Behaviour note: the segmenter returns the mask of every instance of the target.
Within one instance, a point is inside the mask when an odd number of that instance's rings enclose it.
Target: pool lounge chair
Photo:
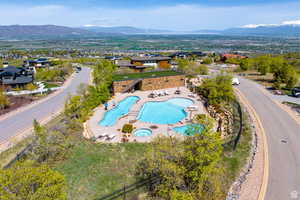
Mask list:
[[[115,135],[111,134],[113,135],[108,135],[107,138],[107,140],[111,140],[115,138],[117,136]]]
[[[164,91],[164,93],[166,96],[171,94],[167,92],[169,91]]]
[[[101,133],[98,137],[98,138],[107,137],[109,135],[106,133]]]
[[[175,93],[176,94],[181,94],[181,91],[180,90],[176,90]]]
[[[189,94],[188,97],[194,98],[197,97],[193,94]]]
[[[148,96],[148,98],[155,98],[157,96],[153,93],[150,93]]]

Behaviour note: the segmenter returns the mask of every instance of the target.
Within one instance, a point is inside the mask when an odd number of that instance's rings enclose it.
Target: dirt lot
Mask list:
[[[9,96],[11,97],[7,97],[9,98],[10,106],[4,109],[0,109],[0,116],[5,114],[9,112],[25,105],[29,104],[37,99],[38,98],[30,97],[19,97]]]

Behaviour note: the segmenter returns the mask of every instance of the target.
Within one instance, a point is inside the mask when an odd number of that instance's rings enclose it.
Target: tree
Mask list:
[[[208,57],[204,58],[202,63],[205,64],[212,64],[213,62],[212,58]]]
[[[202,95],[206,98],[207,98],[209,104],[216,106],[220,106],[223,102],[224,103],[228,102],[234,99],[234,95],[232,85],[232,77],[227,75],[220,75],[215,78],[205,80],[201,86],[198,89],[201,95]]]
[[[196,67],[195,71],[197,74],[204,75],[208,75],[209,69],[208,71],[208,67],[205,65],[198,65],[200,66]]]
[[[283,83],[285,83],[287,88],[291,89],[292,88],[297,84],[298,80],[297,73],[293,66],[285,63],[281,63],[281,62],[279,63],[275,63],[273,64],[274,68],[272,69],[273,73],[273,80],[276,84],[276,81],[278,84]]]
[[[105,84],[110,85],[112,82],[113,73],[116,69],[116,65],[115,65],[109,61],[105,60],[103,60],[97,64],[94,68],[93,72],[94,84],[96,85],[101,84]]]
[[[0,195],[2,200],[42,200],[66,200],[65,184],[64,176],[58,172],[51,170],[47,165],[35,166],[31,163],[27,162],[25,163],[18,163],[12,167],[4,170],[0,169]]]
[[[177,59],[176,62],[177,60],[178,68],[179,70],[184,71],[187,69],[190,63],[189,60],[185,59]]]
[[[0,88],[0,109],[3,109],[9,106],[10,103],[8,98]]]
[[[266,55],[264,56],[260,56],[256,58],[254,63],[255,63],[257,69],[261,74],[262,75],[266,75],[269,71],[270,73],[271,65],[271,60],[272,58],[270,56]]]
[[[286,88],[291,89],[295,87],[298,82],[298,78],[296,74],[296,72],[292,74],[291,74],[287,80],[286,84]]]
[[[244,59],[243,58],[240,62],[240,68],[243,72],[244,71],[250,70],[253,64],[253,60],[248,58]]]
[[[222,142],[220,134],[216,133],[204,126],[204,128],[200,134],[196,134],[195,137],[191,137],[187,138],[184,142],[185,146],[184,162],[186,167],[186,177],[189,183],[189,187],[195,190],[195,199],[201,199],[205,200],[210,199],[212,200],[217,199],[223,199],[225,194],[224,188],[222,186],[222,181],[220,180],[224,172],[222,167],[220,165],[221,158],[223,150],[222,146]]]
[[[56,160],[63,159],[65,155],[65,153],[70,146],[70,145],[66,137],[66,136],[59,132],[55,131],[51,131],[42,126],[41,126],[35,119],[33,123],[34,131],[34,139],[32,145],[32,149],[29,154],[30,159],[31,159],[39,163],[45,162],[47,160]]]
[[[160,181],[156,184],[153,185],[153,189],[150,194],[163,199],[184,199],[213,200],[224,199],[225,195],[225,189],[222,184],[222,179],[223,169],[220,165],[221,157],[223,150],[222,145],[222,141],[219,134],[214,132],[209,127],[205,127],[200,133],[195,128],[194,136],[188,136],[183,142],[175,138],[158,138],[152,143],[153,147],[148,152],[145,159],[142,161],[137,170],[139,175],[144,178],[159,177]]]
[[[235,64],[236,65],[240,64],[241,60],[242,59],[234,58],[228,58],[228,60],[227,58],[225,62],[231,64]]]

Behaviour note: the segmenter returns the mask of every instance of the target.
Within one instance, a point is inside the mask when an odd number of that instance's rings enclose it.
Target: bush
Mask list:
[[[0,170],[0,193],[1,199],[29,199],[33,200],[38,199],[57,199],[64,200],[66,199],[65,184],[65,180],[64,176],[57,172],[50,169],[47,165],[35,166],[30,162],[24,163],[19,163],[11,168],[3,170]]]
[[[204,58],[203,60],[203,64],[211,64],[213,62],[212,58],[206,57],[208,58]]]
[[[133,129],[133,125],[129,124],[125,124],[122,129],[122,132],[125,133],[132,133]]]
[[[208,73],[209,71],[207,66],[205,65],[200,65],[196,68],[196,72],[201,75],[208,75]]]
[[[210,105],[219,106],[223,103],[226,103],[234,99],[234,94],[232,84],[232,77],[230,76],[225,75],[221,75],[214,78],[205,80],[201,86],[198,89],[201,95],[205,97]]]
[[[9,106],[10,103],[9,100],[2,90],[0,90],[0,109],[3,109]]]
[[[33,90],[37,89],[37,86],[32,83],[29,83],[31,84],[27,84],[25,87],[25,90],[33,91]]]

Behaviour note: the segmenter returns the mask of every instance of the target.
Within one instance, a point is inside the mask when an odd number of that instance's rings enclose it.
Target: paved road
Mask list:
[[[54,96],[47,100],[29,109],[12,116],[1,121],[0,122],[0,143],[3,142],[23,130],[31,127],[34,119],[40,120],[44,119],[48,117],[52,114],[55,113],[63,106],[66,99],[70,94],[74,94],[81,83],[88,83],[90,79],[90,68],[82,68],[81,72],[76,74],[70,85],[67,86],[62,92],[55,96]]]
[[[271,100],[272,96],[262,92],[259,85],[251,81],[244,79],[240,79],[241,85],[238,87],[248,100],[255,110],[260,118],[266,133],[269,151],[269,176],[267,192],[265,200],[279,200],[300,199],[300,195],[296,195],[300,192],[300,125],[276,104]],[[287,143],[281,142],[286,139]]]

